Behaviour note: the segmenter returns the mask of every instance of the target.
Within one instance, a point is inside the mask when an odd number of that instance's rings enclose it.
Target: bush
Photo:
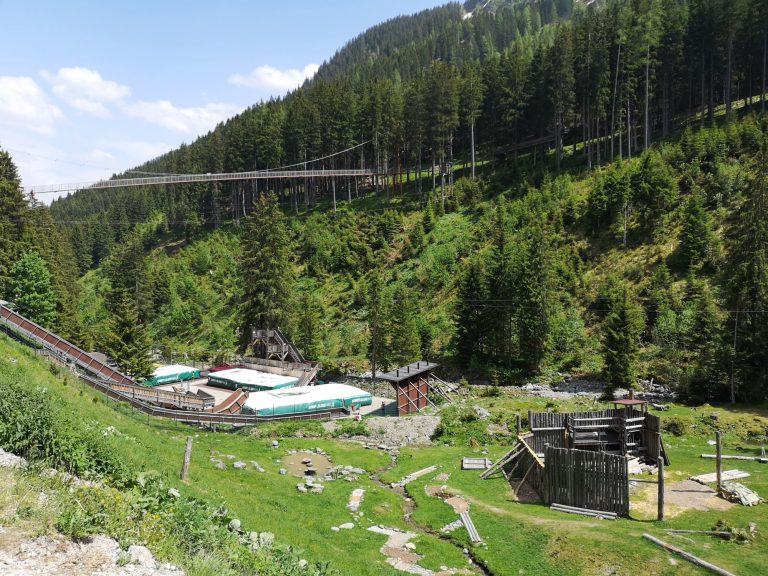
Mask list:
[[[685,435],[690,431],[690,423],[683,419],[678,417],[666,417],[662,419],[662,427],[663,431],[677,437]]]
[[[126,481],[132,474],[131,467],[118,456],[110,440],[97,433],[84,423],[67,416],[50,401],[46,388],[26,386],[17,381],[9,380],[0,387],[0,447],[6,450],[33,460],[43,460],[55,467],[65,469],[70,473],[83,477],[99,477],[108,476],[118,483]]]

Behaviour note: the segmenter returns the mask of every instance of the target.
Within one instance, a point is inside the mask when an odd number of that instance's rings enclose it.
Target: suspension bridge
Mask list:
[[[26,193],[37,195],[70,192],[89,189],[103,189],[191,183],[263,180],[291,180],[337,178],[371,178],[385,175],[368,168],[354,169],[350,168],[338,169],[307,169],[307,166],[350,152],[369,143],[364,142],[353,147],[318,158],[274,169],[221,173],[162,174],[131,178],[107,179],[97,181],[36,185],[23,188]]]
[[[378,175],[373,169],[338,169],[336,170],[284,170],[223,173],[187,174],[178,174],[149,177],[104,180],[93,182],[86,182],[40,185],[25,188],[26,192],[36,195],[78,191],[76,190],[118,188],[187,183],[260,180],[274,180],[348,177],[359,178],[366,178]]]

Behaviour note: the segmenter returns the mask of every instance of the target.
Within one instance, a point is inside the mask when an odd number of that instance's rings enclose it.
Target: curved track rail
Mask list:
[[[132,379],[95,359],[82,350],[10,309],[0,304],[0,322],[16,333],[21,335],[30,343],[39,344],[48,355],[65,364],[73,364],[79,368],[77,375],[84,382],[114,400],[128,403],[133,407],[151,416],[160,417],[184,423],[211,426],[215,425],[250,426],[283,420],[328,419],[344,413],[343,409],[268,417],[209,412],[215,401],[211,398],[205,398],[154,389],[138,385]],[[178,408],[168,408],[157,406],[152,403],[174,406]],[[91,376],[82,371],[91,372]]]

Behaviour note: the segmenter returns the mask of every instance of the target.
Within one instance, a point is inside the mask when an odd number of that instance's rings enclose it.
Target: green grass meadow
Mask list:
[[[461,456],[481,455],[484,448],[494,460],[505,452],[510,434],[497,444],[473,432],[488,423],[477,421],[442,429],[436,446],[403,448],[394,466],[390,454],[323,434],[317,423],[235,432],[210,432],[150,417],[107,399],[70,376],[61,375],[26,349],[0,336],[0,381],[21,379],[30,386],[43,387],[61,408],[99,435],[112,426],[113,447],[125,462],[138,469],[158,471],[184,494],[218,505],[225,502],[230,514],[242,520],[243,530],[272,531],[280,543],[289,544],[309,562],[326,562],[341,575],[397,575],[380,551],[387,537],[365,530],[374,524],[416,531],[416,552],[424,556],[420,564],[429,569],[469,567],[463,548],[492,575],[699,574],[701,570],[641,539],[645,531],[739,575],[763,573],[767,547],[768,506],[735,506],[727,511],[683,511],[658,524],[641,491],[633,503],[633,518],[611,522],[560,514],[540,504],[518,504],[509,485],[501,478],[481,480],[477,471],[461,471]],[[734,408],[705,406],[695,409],[677,406],[662,415],[668,429],[665,440],[672,464],[667,470],[667,484],[695,474],[714,471],[714,461],[699,458],[700,453],[715,451],[708,443],[717,427],[724,431],[724,453],[757,455],[768,431],[768,407],[761,405]],[[317,448],[327,451],[333,463],[361,467],[375,475],[350,482],[343,480],[327,482],[323,494],[302,494],[296,490],[297,478],[277,473],[287,450]],[[497,427],[507,425],[518,411],[553,409],[552,401],[504,392],[501,396],[470,399],[469,403],[488,408]],[[465,497],[471,504],[470,513],[485,544],[472,547],[465,529],[442,535],[439,529],[458,517],[442,499],[428,495],[425,487],[444,485],[443,491]],[[664,528],[710,529],[719,521],[745,532],[752,521],[758,529],[743,543],[695,535],[676,536],[664,532]],[[768,495],[768,466],[756,462],[728,461],[723,468],[738,468],[752,474],[742,482],[762,495]],[[332,531],[330,527],[354,520],[346,505],[353,488],[365,488],[361,517],[353,530]],[[407,485],[408,502],[387,484],[433,464],[439,469]],[[195,437],[188,484],[178,480],[187,435]],[[590,407],[590,402],[578,401],[557,404],[561,410]],[[247,470],[236,470],[231,466],[237,459],[248,464]],[[227,462],[227,470],[218,469],[211,457]],[[250,462],[257,461],[266,471],[258,472]],[[443,483],[435,479],[439,474],[450,474]],[[279,448],[272,448],[272,440],[279,439]]]

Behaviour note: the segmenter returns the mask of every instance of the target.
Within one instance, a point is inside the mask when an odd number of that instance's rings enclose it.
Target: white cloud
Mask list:
[[[104,164],[109,165],[116,160],[115,156],[99,148],[95,148],[83,156],[84,160],[89,163]]]
[[[46,95],[32,78],[3,76],[0,80],[0,127],[12,127],[35,132],[46,135],[53,135],[55,122],[63,117],[62,111],[50,102]]]
[[[235,74],[230,76],[228,80],[230,84],[258,89],[265,91],[271,94],[288,92],[298,87],[307,79],[313,77],[319,68],[318,64],[308,64],[303,70],[293,69],[281,70],[269,65],[263,65],[256,68],[248,74]]]
[[[88,115],[104,118],[111,115],[107,104],[119,104],[132,93],[128,87],[113,81],[103,79],[100,74],[96,71],[81,67],[72,67],[68,68],[61,68],[55,75],[45,71],[41,71],[41,76],[51,84],[53,93],[74,108]]]
[[[175,131],[188,134],[199,135],[213,129],[216,125],[239,111],[237,107],[224,103],[210,103],[203,107],[179,108],[166,100],[150,102],[141,101],[124,106],[123,110],[126,114]]]

